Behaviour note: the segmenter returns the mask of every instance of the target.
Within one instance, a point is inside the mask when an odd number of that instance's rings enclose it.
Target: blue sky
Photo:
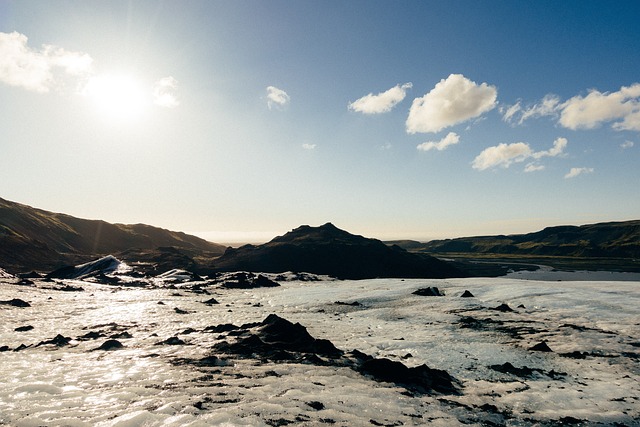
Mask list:
[[[121,223],[146,223],[170,229],[196,233],[216,241],[261,241],[303,224],[318,225],[329,221],[352,232],[378,238],[436,238],[535,231],[547,226],[640,218],[640,196],[640,6],[637,2],[545,1],[407,1],[140,1],[0,1],[0,155],[0,197],[49,210]]]

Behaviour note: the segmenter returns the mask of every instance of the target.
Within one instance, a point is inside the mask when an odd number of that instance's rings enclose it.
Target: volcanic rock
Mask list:
[[[552,352],[553,350],[547,345],[546,341],[541,341],[543,342],[538,343],[528,349],[532,351],[548,352]]]
[[[0,301],[0,305],[7,305],[11,306],[24,308],[27,307],[31,307],[31,305],[27,302],[23,300],[19,299],[12,299],[10,300],[4,301]]]
[[[422,288],[412,292],[412,294],[422,296],[444,296],[445,294],[436,287],[429,287],[425,288]]]
[[[462,293],[461,297],[464,298],[474,297],[474,296],[469,290],[465,290],[463,294]]]

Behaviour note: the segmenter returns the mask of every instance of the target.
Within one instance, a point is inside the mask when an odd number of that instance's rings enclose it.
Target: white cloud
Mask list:
[[[589,168],[583,167],[577,168],[573,167],[575,168],[571,168],[569,172],[563,178],[568,179],[576,177],[579,175],[584,174],[591,173],[595,172],[593,168]]]
[[[155,104],[167,108],[173,108],[179,105],[176,92],[178,83],[176,79],[170,76],[159,79],[156,83],[155,82],[153,93]]]
[[[305,150],[314,150],[317,146],[317,144],[303,143],[302,146]]]
[[[545,169],[545,167],[546,166],[533,163],[530,163],[525,166],[524,171],[525,172],[529,173],[532,172],[540,171]]]
[[[422,143],[417,146],[417,149],[421,151],[428,151],[434,149],[441,151],[447,148],[448,146],[457,144],[460,138],[459,135],[453,132],[449,132],[444,138],[439,141],[431,141]]]
[[[628,87],[622,87],[619,91],[611,93],[603,93],[596,90],[591,90],[586,97],[578,96],[573,97],[562,104],[562,111],[559,122],[563,126],[570,129],[592,129],[606,122],[623,119],[614,124],[614,128],[618,130],[640,130],[640,82]]]
[[[539,159],[543,157],[555,157],[563,154],[564,150],[567,146],[568,142],[566,138],[559,137],[555,140],[551,149],[545,151],[541,151],[533,153],[532,158]]]
[[[278,107],[284,107],[290,103],[290,96],[283,90],[273,86],[268,86],[266,90],[267,90],[267,103],[269,108]]]
[[[353,111],[360,112],[364,114],[377,114],[389,112],[392,108],[406,98],[406,91],[412,87],[412,83],[407,83],[402,85],[398,85],[384,92],[374,95],[371,93],[349,104],[348,109]]]
[[[518,142],[509,144],[501,143],[496,146],[489,147],[484,150],[473,160],[472,165],[473,169],[482,170],[498,166],[508,168],[513,162],[522,162],[532,155],[532,151],[529,145],[523,142]]]
[[[484,83],[479,85],[460,74],[451,74],[448,78],[442,80],[428,93],[423,97],[414,99],[406,123],[407,132],[413,134],[419,132],[437,132],[445,128],[479,116],[495,107],[497,96],[497,89]]]
[[[562,155],[568,143],[566,138],[559,137],[555,140],[551,149],[544,151],[534,152],[528,144],[523,142],[508,144],[502,143],[496,146],[489,147],[484,150],[476,157],[472,163],[473,168],[479,170],[483,170],[499,166],[507,168],[513,163],[518,163],[530,158],[538,160],[543,157],[554,157]],[[545,167],[532,161],[525,168],[525,172],[541,171]]]
[[[630,141],[626,141],[619,146],[624,149],[630,148],[634,146],[634,142]]]
[[[58,47],[50,45],[44,45],[40,51],[34,50],[27,46],[28,38],[24,35],[17,32],[7,33],[0,33],[0,81],[12,86],[16,86],[38,92],[47,92],[60,83],[53,72],[59,69],[69,75],[77,76],[90,71],[92,60],[88,54],[77,52],[70,52]]]

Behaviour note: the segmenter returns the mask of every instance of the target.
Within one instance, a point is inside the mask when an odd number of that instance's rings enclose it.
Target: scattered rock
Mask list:
[[[123,331],[118,333],[117,333],[110,336],[110,338],[115,339],[129,339],[134,337],[127,331]]]
[[[81,341],[94,340],[106,336],[101,332],[92,331],[76,338],[77,340]]]
[[[363,305],[357,301],[350,302],[336,301],[335,300],[334,304],[339,305],[351,306],[358,307]]]
[[[21,299],[13,299],[5,301],[0,301],[0,305],[7,305],[11,306],[24,308],[27,307],[31,307],[30,303],[27,302]]]
[[[30,325],[25,325],[27,326],[23,326],[15,328],[14,331],[19,332],[24,332],[29,331],[34,329],[34,327]]]
[[[424,364],[419,366],[410,368],[400,362],[394,361],[384,358],[373,358],[363,362],[360,366],[358,370],[375,378],[376,380],[400,384],[411,390],[424,393],[432,391],[448,394],[458,394],[459,392],[455,384],[456,380],[443,370],[433,369]]]
[[[59,334],[54,337],[55,338],[49,340],[43,341],[36,345],[36,347],[44,345],[54,345],[58,347],[67,346],[72,339],[73,338],[62,336],[64,335]]]
[[[187,344],[181,339],[175,336],[167,339],[163,341],[156,343],[156,345],[183,345]]]
[[[10,349],[7,345],[3,345],[1,346],[0,347],[0,352],[5,352],[10,350]]]
[[[122,343],[119,341],[115,339],[110,339],[106,341],[100,346],[94,350],[102,350],[107,351],[119,349],[124,347]]]
[[[83,288],[79,286],[72,286],[68,284],[67,285],[63,287],[57,288],[57,290],[67,292],[79,292],[84,291],[84,288]]]
[[[276,287],[281,286],[276,282],[271,280],[263,275],[258,275],[257,277],[251,273],[240,272],[230,275],[222,284],[223,287],[231,289],[250,289],[264,287]]]
[[[428,287],[426,288],[422,288],[412,292],[412,294],[422,296],[445,296],[444,292],[439,290],[437,287]]]
[[[463,294],[460,296],[463,298],[467,298],[474,297],[474,296],[469,290],[465,290]]]
[[[189,312],[187,311],[176,307],[175,309],[174,307],[174,311],[178,314],[189,314]]]
[[[219,304],[219,303],[215,298],[211,298],[207,300],[202,302],[204,304],[208,305],[212,305]]]
[[[514,311],[510,306],[505,303],[503,303],[498,306],[490,309],[493,310],[503,312],[512,312]]]
[[[548,352],[552,352],[553,350],[547,345],[546,341],[541,341],[543,342],[538,343],[528,349],[532,351]]]
[[[310,402],[306,402],[307,405],[316,410],[321,410],[325,408],[325,405],[322,403],[318,401],[312,401]]]
[[[209,326],[204,329],[205,332],[220,333],[227,332],[239,329],[239,327],[235,325],[231,324],[223,324],[219,325]]]

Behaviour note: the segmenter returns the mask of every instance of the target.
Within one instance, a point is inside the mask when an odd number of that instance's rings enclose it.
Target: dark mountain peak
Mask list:
[[[398,247],[391,248],[379,240],[352,234],[338,228],[329,222],[321,226],[315,227],[303,225],[262,245],[246,245],[236,249],[228,249],[222,257],[213,260],[212,271],[245,271],[279,273],[290,271],[329,275],[340,278],[359,279],[379,277],[414,277],[429,278],[460,277],[465,275],[454,267],[433,257],[411,254]]]
[[[361,236],[352,234],[344,230],[338,228],[330,222],[317,227],[313,227],[308,225],[303,225],[296,228],[282,236],[275,237],[269,244],[287,243],[300,245],[305,244],[333,244],[337,243],[346,244],[363,244],[367,242],[378,242],[374,239],[368,239]]]

